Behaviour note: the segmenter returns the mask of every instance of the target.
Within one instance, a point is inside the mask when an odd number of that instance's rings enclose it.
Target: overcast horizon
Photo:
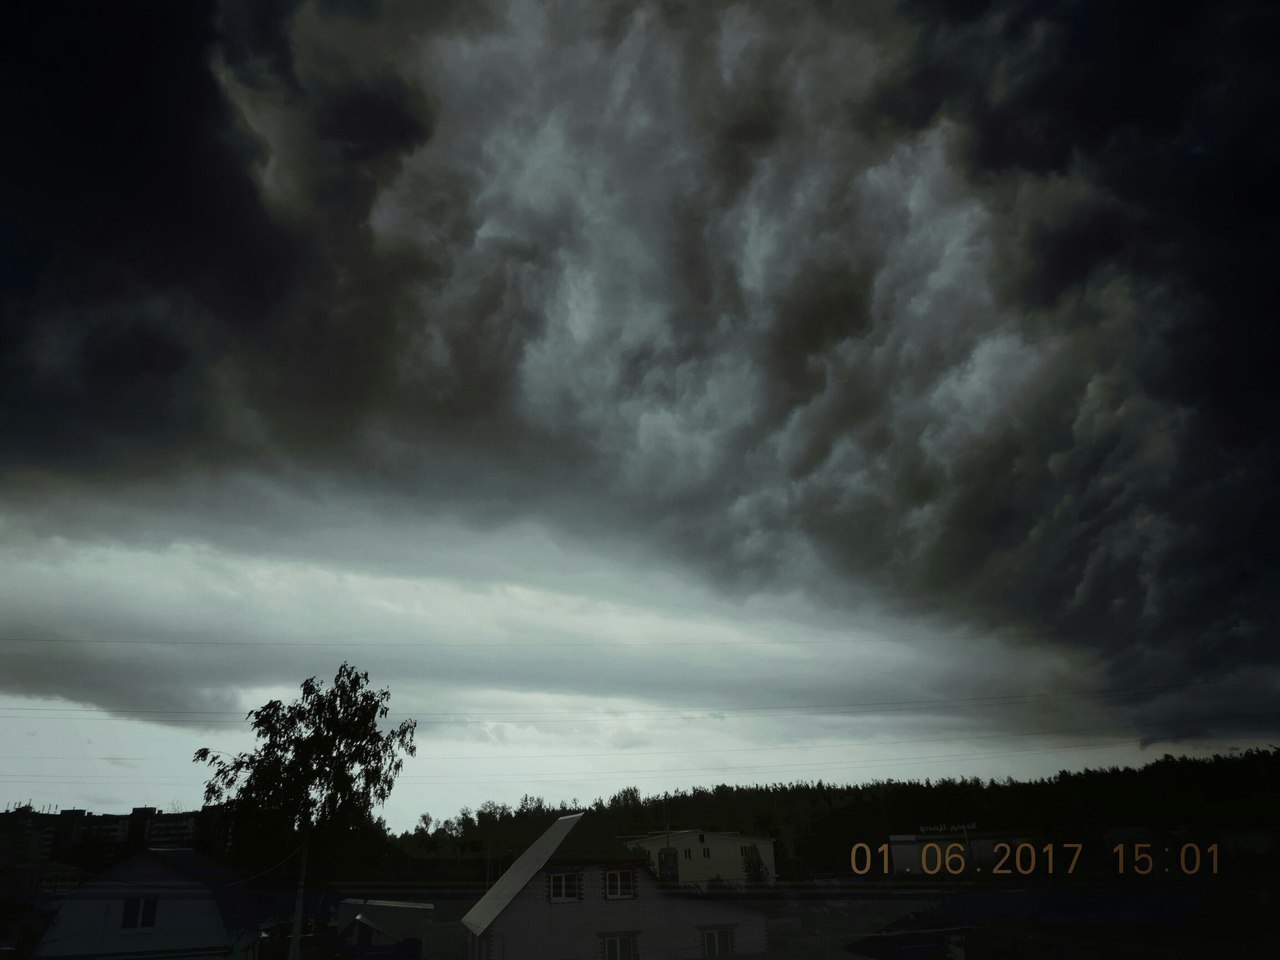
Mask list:
[[[1267,115],[1278,9],[1261,3],[1169,4],[1157,18],[1133,6],[1096,2],[418,3],[369,0],[100,5],[46,2],[15,13],[4,68],[13,107],[0,221],[0,798],[106,812],[201,803],[197,748],[250,749],[245,713],[349,662],[391,693],[392,719],[417,718],[417,747],[382,813],[393,830],[528,793],[555,802],[730,783],[1015,776],[1268,746],[1280,735],[1277,552],[1276,132]]]

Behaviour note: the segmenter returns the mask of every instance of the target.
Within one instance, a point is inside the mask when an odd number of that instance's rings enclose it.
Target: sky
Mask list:
[[[440,2],[255,0],[97,5],[48,1],[6,11],[4,199],[0,215],[0,798],[105,812],[198,806],[205,777],[195,749],[250,750],[247,712],[349,662],[392,693],[388,723],[415,718],[418,744],[383,812],[393,831],[488,801],[588,802],[634,784],[646,795],[703,784],[1021,776],[1274,744],[1280,731],[1277,521],[1276,125],[1268,121],[1280,11],[1267,3],[1171,3],[1158,13],[1108,2]]]

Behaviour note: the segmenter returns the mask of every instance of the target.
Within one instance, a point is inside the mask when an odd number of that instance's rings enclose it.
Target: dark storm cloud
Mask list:
[[[1269,429],[1276,411],[1275,344],[1265,307],[1275,301],[1274,237],[1266,222],[1275,138],[1268,125],[1248,122],[1272,76],[1261,33],[1274,34],[1274,14],[1249,7],[1178,9],[1154,26],[1134,8],[973,5],[949,23],[938,11],[922,10],[906,57],[890,48],[874,89],[816,151],[810,142],[822,106],[799,96],[807,69],[828,81],[802,24],[753,38],[736,76],[712,60],[686,64],[701,184],[715,201],[677,227],[679,243],[714,253],[672,272],[704,297],[700,314],[674,322],[643,356],[648,367],[610,400],[641,407],[635,418],[601,416],[600,437],[627,436],[652,455],[623,486],[638,509],[718,570],[776,578],[795,529],[828,561],[913,603],[953,611],[988,629],[1015,627],[1100,654],[1120,681],[1224,676],[1274,662],[1275,515],[1268,489],[1279,464]],[[778,222],[761,305],[742,293],[742,270],[722,270],[743,227],[724,214],[738,202]],[[987,211],[965,208],[966,185],[937,172],[936,208],[917,218],[898,200],[934,177],[924,133],[946,120],[955,131],[938,156],[962,163]],[[699,420],[719,384],[734,387],[730,363],[753,338],[759,347],[739,384],[763,409]],[[849,189],[897,141],[896,158],[880,167],[899,193],[888,200],[874,181]],[[845,165],[823,185],[826,210],[807,210],[803,176]],[[989,251],[966,265],[942,244],[948,232]],[[952,287],[917,319],[913,300],[942,278]],[[737,7],[706,28],[732,37]],[[740,550],[753,540],[767,545],[749,560]],[[993,299],[965,287],[991,282]]]
[[[1275,506],[1268,489],[1280,463],[1272,429],[1280,406],[1272,371],[1278,358],[1274,324],[1276,239],[1271,219],[1280,136],[1256,114],[1276,80],[1270,49],[1280,22],[1273,6],[1176,3],[1154,19],[1130,4],[919,5],[920,35],[904,73],[887,78],[866,113],[918,127],[946,115],[966,126],[968,166],[1010,228],[1000,252],[1007,302],[1030,322],[1049,325],[1074,343],[1076,377],[1066,376],[1022,435],[995,438],[966,466],[930,580],[958,582],[979,597],[1094,641],[1127,678],[1166,671],[1205,676],[1260,662],[1274,664]],[[1134,299],[1123,326],[1088,305],[1088,292],[1110,282],[1128,283]],[[1065,177],[1080,184],[1071,203],[1053,196]]]
[[[395,304],[407,277],[427,275],[442,265],[407,264],[372,253],[364,224],[380,180],[394,175],[399,156],[430,139],[432,114],[426,95],[390,71],[357,73],[338,63],[324,77],[297,71],[291,46],[296,5],[133,4],[111,11],[48,4],[19,15],[5,77],[17,93],[5,241],[24,255],[6,274],[2,402],[12,412],[3,455],[8,467],[103,468],[169,459],[250,454],[260,435],[244,435],[235,415],[253,409],[269,437],[286,448],[315,427],[339,441],[386,399],[379,390],[396,355]],[[271,160],[269,147],[229,100],[212,68],[220,55],[233,76],[277,99],[302,120],[285,134],[305,161],[292,168],[297,201],[288,209],[265,203],[256,171]]]
[[[907,71],[889,80],[868,110],[918,125],[944,113],[961,119],[971,130],[968,160],[976,175],[995,179],[1002,173],[1075,174],[1094,189],[1077,204],[1037,223],[1032,210],[1025,261],[1015,275],[1022,295],[1042,304],[1068,292],[1096,269],[1111,266],[1195,300],[1169,331],[1170,358],[1164,368],[1143,369],[1144,386],[1160,396],[1196,406],[1233,440],[1256,440],[1274,412],[1274,395],[1258,393],[1276,356],[1269,315],[1277,290],[1269,264],[1276,239],[1267,209],[1275,196],[1274,164],[1280,157],[1280,138],[1269,124],[1259,123],[1257,110],[1276,84],[1269,44],[1280,34],[1280,14],[1268,4],[1183,2],[1166,7],[1167,16],[1153,18],[1133,5],[1020,3],[980,5],[984,16],[956,24],[942,20],[950,6],[931,7]],[[941,70],[949,82],[933,88],[928,79]],[[1221,320],[1245,335],[1221,336]]]
[[[0,406],[7,412],[3,461],[9,469],[34,462],[67,465],[151,454],[207,432],[211,417],[207,378],[213,357],[223,346],[222,330],[255,325],[269,310],[290,260],[289,240],[264,216],[244,163],[250,150],[204,60],[211,34],[196,5],[128,5],[110,9],[53,3],[26,6],[9,14],[3,82],[11,94],[6,156],[6,234],[25,260],[6,276],[0,379]]]
[[[243,0],[230,0],[220,4],[213,4],[221,42],[229,65],[235,70],[243,83],[260,88],[281,85],[296,88],[293,66],[292,18],[300,4],[300,0],[264,0],[256,3]]]
[[[1271,85],[1275,11],[1247,4],[1172,6],[1153,19],[1116,4],[687,4],[506,6],[231,2],[221,5],[133,5],[125,15],[41,6],[20,21],[25,53],[5,68],[19,99],[4,247],[22,253],[7,269],[0,402],[7,412],[2,462],[11,470],[159,470],[161,461],[245,464],[258,457],[392,491],[412,510],[454,501],[489,514],[529,512],[572,527],[590,518],[601,541],[646,536],[736,591],[803,586],[823,601],[854,608],[871,593],[888,605],[1097,657],[1120,685],[1223,679],[1276,662],[1275,443],[1274,228],[1267,219],[1277,136],[1257,115]]]

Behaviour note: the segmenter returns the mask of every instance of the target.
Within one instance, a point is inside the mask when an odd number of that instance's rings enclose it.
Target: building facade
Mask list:
[[[753,909],[729,899],[673,891],[658,882],[644,856],[628,852],[621,844],[572,836],[585,813],[561,817],[512,866],[462,920],[470,935],[470,960],[632,960],[639,957],[678,960],[685,958],[764,955],[768,949],[765,918]]]
[[[774,883],[776,879],[774,844],[771,838],[736,833],[684,829],[652,833],[638,837],[624,838],[628,844],[643,849],[648,856],[651,869],[661,878],[705,890],[717,879],[734,886],[743,886],[749,883]],[[756,863],[757,876],[750,876],[752,862]]]

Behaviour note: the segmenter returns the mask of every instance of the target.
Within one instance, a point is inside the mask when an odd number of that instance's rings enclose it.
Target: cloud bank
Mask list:
[[[1185,722],[1181,736],[1223,727],[1193,720],[1276,693],[1276,363],[1273,199],[1278,136],[1258,111],[1274,81],[1275,9],[1262,4],[1176,4],[1158,16],[1100,3],[511,3],[229,2],[93,10],[51,2],[14,16],[18,47],[4,69],[17,98],[8,161],[0,380],[0,528],[15,571],[0,624],[9,637],[168,637],[191,618],[251,641],[322,633],[337,622],[398,629],[365,609],[390,586],[323,588],[324,569],[449,578],[449,557],[394,531],[453,525],[499,539],[524,522],[580,545],[585,555],[706,585],[697,602],[665,580],[657,605],[738,604],[769,595],[809,627],[952,637],[929,676],[875,666],[908,694],[952,673],[967,693],[1014,682],[1023,655],[1055,666],[1027,686],[1127,689],[1128,718]],[[50,648],[11,647],[8,687],[124,710],[137,691],[127,650],[78,649],[79,669]],[[169,652],[152,663],[176,702],[226,708],[255,671],[290,686],[297,663],[267,652],[251,672],[210,648],[198,658]],[[243,587],[273,563],[312,571],[304,595],[209,607],[223,577]],[[461,658],[444,678],[572,695],[557,668],[518,672]],[[545,549],[527,545],[514,572],[490,549],[465,576],[546,587]],[[595,580],[584,562],[556,588],[593,604],[628,592],[622,571]],[[656,656],[630,664],[657,698],[688,700]],[[586,695],[614,696],[615,651],[569,686]],[[775,687],[777,702],[836,696],[811,672]],[[546,617],[585,642],[615,632],[559,610]],[[203,546],[222,552],[186,599],[174,596]],[[627,618],[650,639],[698,632],[645,620],[641,600]],[[538,637],[538,616],[520,605],[519,624],[492,635]],[[770,660],[734,659],[743,682],[766,679]],[[997,665],[983,637],[1006,638]],[[314,597],[347,597],[321,616]],[[444,610],[466,606],[422,588]],[[454,636],[482,636],[445,616]],[[1151,689],[1205,687],[1175,698]],[[864,661],[834,661],[850,677]]]

